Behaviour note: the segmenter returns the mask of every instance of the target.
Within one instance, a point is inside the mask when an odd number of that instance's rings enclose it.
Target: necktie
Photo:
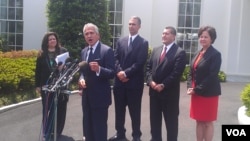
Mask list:
[[[166,55],[167,46],[166,48],[164,45],[164,48],[159,60],[160,64],[161,63]]]
[[[132,37],[130,37],[129,46],[130,50],[132,47]]]
[[[93,48],[92,47],[88,48],[90,49],[88,58],[88,62],[89,62],[93,61],[94,57],[93,59],[94,56],[92,50],[93,52]]]

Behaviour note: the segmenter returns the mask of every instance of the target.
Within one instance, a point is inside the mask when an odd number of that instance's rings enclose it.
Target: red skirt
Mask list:
[[[207,97],[201,96],[196,94],[192,94],[194,95],[191,95],[190,113],[190,117],[196,120],[201,121],[215,121],[217,119],[218,105],[219,96]]]

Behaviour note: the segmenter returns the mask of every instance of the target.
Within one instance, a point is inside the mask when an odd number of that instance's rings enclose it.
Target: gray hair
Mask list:
[[[88,24],[85,24],[83,28],[83,32],[85,32],[86,29],[90,27],[90,28],[94,28],[95,32],[98,34],[99,34],[99,30],[97,26],[95,24],[91,23],[86,23]]]

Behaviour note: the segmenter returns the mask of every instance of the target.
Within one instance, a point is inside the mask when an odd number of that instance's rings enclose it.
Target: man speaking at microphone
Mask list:
[[[89,67],[86,69],[81,69],[80,71],[81,73],[79,81],[79,86],[82,91],[81,95],[82,95],[83,124],[83,133],[86,141],[107,141],[107,127],[108,113],[108,109],[111,103],[111,93],[110,80],[114,78],[115,73],[114,68],[115,70],[115,65],[114,53],[112,48],[100,42],[100,37],[99,30],[97,26],[91,23],[84,24],[83,31],[84,37],[89,46],[84,48],[81,52],[81,60],[89,62]]]

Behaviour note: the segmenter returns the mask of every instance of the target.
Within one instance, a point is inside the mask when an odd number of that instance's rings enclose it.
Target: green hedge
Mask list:
[[[3,54],[0,54],[0,93],[7,94],[17,91],[22,90],[29,90],[30,88],[34,88],[34,74],[36,58],[36,54],[28,54],[31,53],[26,51],[27,53],[19,51],[20,52],[15,52]]]
[[[18,58],[14,59],[10,58],[0,58],[0,67],[1,65],[0,72],[0,93],[10,93],[15,91],[20,90],[28,89],[34,86],[34,79],[35,59],[37,58]]]
[[[240,97],[243,103],[243,105],[247,108],[246,111],[246,115],[250,117],[250,83],[248,83],[243,89],[241,93]]]
[[[33,99],[40,96],[35,93],[34,86],[34,73],[37,54],[37,51],[12,51],[10,52],[0,52],[0,103],[0,107],[3,106],[12,104],[27,100]]]

